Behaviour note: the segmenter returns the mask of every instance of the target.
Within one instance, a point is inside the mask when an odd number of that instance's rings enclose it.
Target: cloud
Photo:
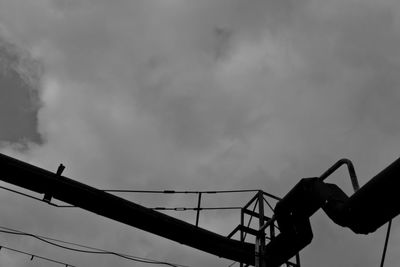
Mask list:
[[[17,142],[24,143],[25,140],[40,142],[40,137],[35,128],[37,121],[35,111],[39,106],[39,101],[37,91],[40,84],[40,77],[42,70],[40,63],[32,58],[27,51],[9,42],[0,36],[0,86],[2,89],[0,92],[1,105],[2,109],[0,120],[1,125],[3,126],[0,132],[0,137],[2,141]]]
[[[37,130],[43,138],[44,144],[29,144],[27,151],[17,152],[14,144],[3,148],[4,152],[54,171],[61,161],[67,166],[65,175],[100,188],[177,189],[209,189],[260,188],[282,196],[302,177],[317,176],[342,156],[354,159],[362,184],[398,156],[398,106],[399,35],[398,30],[399,5],[394,1],[235,1],[231,0],[207,1],[65,1],[3,1],[0,5],[0,22],[3,38],[31,52],[31,56],[43,64],[39,93],[41,105],[37,113]],[[161,249],[164,257],[176,262],[183,257],[179,246],[149,235],[85,213],[59,211],[2,194],[2,203],[12,203],[14,209],[2,206],[9,218],[2,221],[30,230],[60,235],[79,242],[103,245],[116,250],[126,247],[156,258]],[[315,244],[325,244],[335,257],[315,258],[318,245],[306,250],[303,263],[337,267],[341,242],[334,240],[327,245],[321,237]],[[212,215],[203,215],[208,228],[225,230],[227,222],[235,224],[234,214],[228,213],[217,223]],[[358,248],[359,254],[348,255],[349,266],[360,264],[359,256],[381,248],[366,239],[364,245]],[[132,195],[133,200],[149,205],[163,204],[184,205],[183,199],[142,198]],[[341,231],[323,219],[317,219],[315,236],[323,236],[328,230],[344,239]],[[217,266],[218,260],[211,264],[206,256],[188,249],[189,255],[196,255],[196,263],[188,256],[182,264]],[[31,209],[41,216],[31,216],[31,221],[19,221],[20,213]],[[350,188],[343,172],[335,177],[341,186]],[[229,197],[229,200],[245,203],[248,196]],[[124,245],[118,244],[123,233],[129,232]],[[343,247],[348,248],[355,244],[352,236]],[[108,264],[91,259],[98,266]],[[209,205],[217,205],[224,200],[219,199]],[[364,266],[376,264],[368,261]],[[192,221],[188,214],[182,216]]]

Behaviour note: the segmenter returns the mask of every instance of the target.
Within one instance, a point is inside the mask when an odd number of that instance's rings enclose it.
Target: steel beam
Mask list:
[[[152,210],[111,194],[76,181],[61,175],[59,175],[16,159],[0,154],[0,180],[41,194],[49,194],[54,198],[97,214],[131,226],[183,244],[217,256],[244,263],[254,265],[254,256],[255,246],[252,244],[231,239],[166,215]]]

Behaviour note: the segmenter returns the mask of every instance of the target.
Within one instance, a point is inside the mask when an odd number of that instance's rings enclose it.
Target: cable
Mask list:
[[[206,210],[234,210],[243,209],[240,207],[214,207],[196,208],[178,207],[155,207],[150,209],[156,210],[160,210],[177,211],[189,211]]]
[[[250,190],[230,190],[208,191],[187,191],[165,190],[158,190],[160,191],[154,190],[100,190],[105,192],[124,193],[145,193],[168,194],[198,194],[202,193],[207,194],[232,193],[251,192],[259,192],[259,190],[248,189]],[[45,202],[50,205],[55,207],[62,208],[75,208],[78,206],[68,205],[60,205],[46,201],[40,198],[11,189],[6,187],[0,186],[0,188],[29,198],[42,202]],[[281,198],[265,192],[262,192],[266,195],[276,200],[280,200]],[[215,209],[233,209],[231,208],[201,208],[204,209],[210,209],[208,210]],[[266,204],[270,206],[269,203]],[[154,209],[156,208],[151,208]],[[190,209],[185,209],[188,210]]]
[[[208,194],[231,193],[256,192],[263,192],[263,194],[272,198],[276,200],[282,200],[278,197],[260,190],[251,189],[235,190],[227,190],[205,191],[190,191],[168,190],[112,190],[104,189],[100,191],[106,192],[123,193],[145,193],[168,194]],[[130,260],[146,263],[158,264],[162,264],[172,266],[184,266],[182,265],[173,264],[166,262],[162,262],[145,259],[109,251],[106,251],[95,249],[99,251],[90,251],[72,248],[64,246],[45,240],[49,238],[43,238],[39,236],[14,230],[10,231],[0,231],[1,232],[11,234],[20,235],[24,235],[33,237],[41,241],[61,248],[78,252],[86,253],[99,254],[108,254],[118,256]],[[225,210],[242,209],[242,207],[216,207],[202,208],[172,207],[156,207],[148,209],[159,210],[184,211],[215,210]],[[0,186],[2,189],[28,197],[38,201],[45,202],[53,206],[62,208],[69,207],[78,207],[71,205],[58,205],[30,195],[8,188]],[[263,198],[267,203],[268,206],[273,210],[272,206]],[[64,242],[59,240],[58,240],[58,242]],[[249,225],[251,222],[250,218]]]
[[[42,200],[42,199],[37,198],[27,194],[11,189],[6,187],[0,186],[0,188],[1,188],[8,191],[19,194],[19,195],[23,195],[23,196],[37,200],[43,201]]]
[[[115,189],[103,189],[102,191],[106,192],[123,193],[141,193],[162,194],[201,194],[199,193],[206,194],[218,194],[235,193],[256,192],[262,191],[264,195],[268,196],[276,200],[281,200],[281,198],[272,194],[263,191],[258,189],[250,189],[228,190],[224,190],[202,191],[192,191],[170,190],[135,190]]]
[[[102,251],[107,251],[105,250],[88,246],[71,242],[61,240],[52,238],[39,235],[35,235],[44,239],[45,239],[54,241],[66,244],[74,245],[75,246],[82,247],[95,250]],[[15,229],[4,227],[5,226],[0,226],[0,229],[4,229],[8,231],[11,231],[19,233],[25,233],[23,232]],[[122,255],[130,256],[130,255],[119,253]]]
[[[13,232],[9,231],[0,230],[0,232],[5,233],[11,234],[28,236],[33,237],[41,241],[57,247],[77,252],[92,254],[108,254],[118,256],[127,259],[143,263],[159,264],[161,265],[162,264],[175,267],[179,265],[177,265],[165,262],[161,262],[145,259],[141,259],[137,257],[132,257],[117,253],[109,251],[92,251],[73,248],[57,244],[40,237],[36,236],[32,234],[26,233]]]
[[[45,201],[43,199],[32,196],[28,194],[23,193],[19,191],[8,188],[1,186],[0,187],[0,188],[20,195],[36,200],[41,202],[45,202],[50,205],[53,206],[60,208],[77,208],[77,206],[69,205],[60,205]],[[164,207],[155,207],[149,209],[158,210],[167,210],[180,211],[199,210],[199,208],[194,208],[178,207],[174,208]],[[241,207],[211,207],[209,208],[200,208],[200,210],[224,210],[237,209],[241,209]]]
[[[168,190],[129,190],[121,189],[123,190],[115,189],[104,189],[101,191],[107,192],[128,193],[144,193],[165,194],[197,194],[201,193],[208,194],[231,193],[253,192],[257,192],[261,190],[250,189],[238,190],[229,190],[199,191],[194,191]]]
[[[383,252],[382,256],[381,261],[380,267],[383,267],[384,265],[384,263],[386,255],[387,248],[390,234],[391,227],[392,221],[391,219],[388,223],[388,226],[385,240]]]
[[[148,259],[132,256],[118,253],[109,251],[105,251],[101,250],[95,251],[85,250],[73,248],[57,244],[49,241],[44,238],[31,234],[22,232],[16,232],[0,230],[0,232],[5,233],[17,235],[21,235],[33,237],[41,241],[57,247],[77,252],[92,254],[106,254],[113,255],[124,258],[126,259],[144,263],[156,264],[165,265],[176,267],[178,266],[182,266],[184,265],[179,265],[166,262],[156,261]]]
[[[66,244],[68,244],[80,247],[86,248],[103,252],[107,252],[109,251],[105,250],[88,246],[75,243],[52,238],[48,237],[41,236],[39,235],[35,235],[35,236],[48,240],[50,240]],[[10,228],[0,226],[1,229],[5,229],[9,231],[12,231],[16,233],[14,234],[20,233],[18,234],[25,235],[29,233],[27,233],[21,232],[21,231]],[[130,255],[121,253],[117,253],[117,254],[126,256],[127,257],[136,258],[144,260],[151,260],[149,259],[137,257]],[[182,265],[176,265],[179,266],[184,266]],[[3,231],[3,232],[7,232],[8,233],[7,231]],[[1,233],[1,230],[0,231]]]
[[[62,265],[66,267],[76,267],[76,266],[62,262],[61,262],[57,260],[52,259],[40,256],[34,254],[19,250],[7,247],[3,245],[0,245],[0,249],[4,249],[8,250],[22,254],[30,256],[32,261],[35,257],[36,258],[47,261],[55,263]]]
[[[113,255],[130,260],[143,263],[156,264],[161,265],[165,265],[175,267],[187,267],[189,266],[182,265],[166,262],[153,260],[119,253],[100,249],[82,245],[70,242],[66,242],[61,240],[40,236],[33,234],[24,232],[6,227],[0,226],[1,229],[7,229],[5,230],[0,230],[1,234],[2,233],[25,236],[29,236],[37,239],[48,244],[61,248],[72,251],[90,254],[104,254]],[[86,250],[69,247],[62,245],[49,241],[50,240],[66,244],[68,244],[91,249],[92,250]]]
[[[11,189],[6,187],[0,186],[0,188],[5,190],[8,191],[24,196],[41,202],[45,202],[52,206],[58,207],[60,208],[64,208],[68,207],[68,208],[72,207],[76,207],[77,206],[67,205],[59,205],[46,201],[43,200],[43,199],[32,196],[28,194],[23,193],[19,191]]]

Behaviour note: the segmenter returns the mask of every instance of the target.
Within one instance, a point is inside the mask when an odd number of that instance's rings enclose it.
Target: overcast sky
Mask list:
[[[283,197],[302,177],[318,176],[339,159],[345,157],[354,161],[361,186],[400,155],[400,2],[395,0],[49,0],[0,0],[0,152],[54,171],[61,162],[67,166],[64,175],[99,188],[159,190],[168,189],[192,190],[261,189]],[[230,262],[81,210],[61,210],[0,190],[0,225],[129,254],[192,266],[228,266]],[[366,237],[357,235],[332,223],[321,211],[311,218],[314,234],[313,243],[302,251],[302,267],[327,266],[378,267],[386,229]],[[0,234],[0,244],[57,259],[76,266],[144,266],[110,256],[82,255],[51,247],[31,238]],[[202,213],[199,225],[226,236],[240,221],[236,211]],[[194,206],[197,199],[183,196],[162,196],[125,195],[129,199],[147,206]],[[400,266],[400,229],[397,218],[394,223],[385,266]],[[0,250],[0,266],[54,266],[42,261],[29,261],[29,257]],[[216,197],[206,196],[205,206],[242,206],[252,197],[251,193]],[[346,171],[341,170],[329,181],[337,183],[350,195],[351,189]],[[169,213],[190,222],[194,222],[194,213]]]

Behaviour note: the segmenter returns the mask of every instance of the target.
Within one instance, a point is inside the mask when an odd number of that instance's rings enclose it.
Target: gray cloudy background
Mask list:
[[[400,149],[400,1],[392,0],[138,0],[133,1],[77,0],[0,0],[0,126],[1,152],[54,171],[60,162],[67,165],[64,175],[99,188],[161,190],[165,189],[206,190],[257,188],[282,196],[302,177],[318,176],[339,158],[346,157],[354,161],[361,185],[398,157]],[[192,266],[228,266],[231,262],[80,210],[57,209],[5,191],[0,191],[0,225],[120,252]],[[331,266],[378,267],[383,246],[385,228],[370,236],[358,236],[333,224],[319,211],[312,219],[314,242],[302,252],[302,267]],[[63,261],[78,266],[145,266],[111,256],[84,255],[57,249],[30,238],[0,234],[1,244]],[[236,211],[202,213],[200,226],[227,235],[240,221]],[[189,197],[126,195],[130,199],[147,206],[193,206],[197,200]],[[29,257],[0,250],[0,266],[55,266],[42,261],[29,261]],[[385,266],[400,266],[400,227],[395,219]],[[205,197],[204,206],[243,206],[252,195]],[[330,179],[351,193],[346,172],[342,170]],[[194,213],[171,213],[193,223]]]

